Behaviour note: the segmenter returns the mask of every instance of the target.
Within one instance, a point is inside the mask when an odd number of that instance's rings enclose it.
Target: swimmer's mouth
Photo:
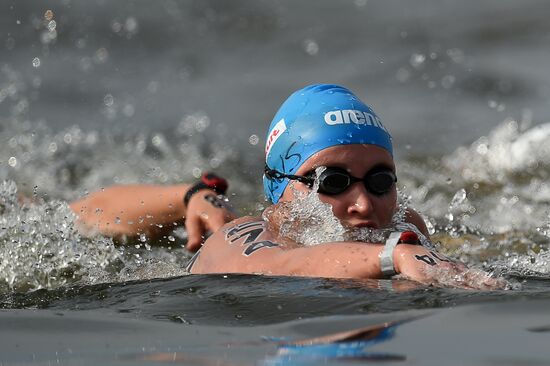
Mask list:
[[[375,222],[369,221],[365,222],[363,222],[350,225],[352,227],[357,229],[358,228],[364,228],[364,227],[372,229],[378,229],[378,225]]]

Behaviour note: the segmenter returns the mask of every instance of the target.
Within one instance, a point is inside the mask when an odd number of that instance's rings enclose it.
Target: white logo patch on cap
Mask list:
[[[268,155],[273,145],[276,141],[282,134],[282,133],[286,131],[287,128],[283,117],[277,124],[276,124],[270,133],[267,139],[266,144],[265,152],[266,156]]]
[[[352,123],[360,125],[368,125],[376,127],[381,129],[387,132],[386,128],[382,124],[379,118],[375,115],[365,111],[355,110],[336,110],[325,113],[324,118],[325,123],[329,125],[333,125],[346,124]]]

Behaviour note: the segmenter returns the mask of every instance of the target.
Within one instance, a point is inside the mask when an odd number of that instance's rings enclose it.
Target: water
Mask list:
[[[354,1],[305,3],[240,0],[229,4],[205,1],[116,2],[57,2],[9,1],[1,16],[0,105],[0,299],[2,309],[40,309],[45,319],[53,312],[74,311],[98,320],[105,311],[116,319],[134,319],[195,326],[254,326],[329,315],[373,314],[525,299],[529,304],[548,299],[550,272],[550,188],[548,184],[550,153],[547,142],[550,134],[550,74],[548,68],[550,32],[545,1],[484,1],[473,6],[449,2]],[[279,103],[293,90],[313,82],[344,83],[372,105],[394,136],[399,187],[403,200],[423,214],[437,249],[474,267],[502,276],[515,285],[512,290],[487,292],[422,286],[405,280],[393,281],[397,291],[388,291],[389,281],[354,281],[246,276],[186,276],[182,268],[190,256],[183,248],[185,233],[177,232],[160,246],[146,241],[122,247],[103,237],[87,238],[76,232],[67,202],[92,191],[118,183],[172,183],[195,180],[203,169],[212,169],[229,178],[231,199],[243,214],[259,215],[266,206],[261,190],[262,155],[266,128]],[[331,224],[321,235],[340,235]],[[294,232],[311,239],[311,232]]]

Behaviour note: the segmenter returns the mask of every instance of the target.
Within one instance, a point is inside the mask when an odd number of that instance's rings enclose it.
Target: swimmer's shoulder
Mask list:
[[[411,208],[407,208],[405,215],[405,221],[414,225],[415,225],[426,238],[429,238],[429,233],[425,222],[421,215],[413,209]]]
[[[242,272],[241,266],[245,265],[251,256],[256,257],[258,252],[264,252],[262,249],[271,248],[278,246],[274,239],[276,235],[270,231],[267,223],[259,217],[245,216],[234,220],[226,224],[216,232],[209,237],[203,245],[191,271],[193,273]]]

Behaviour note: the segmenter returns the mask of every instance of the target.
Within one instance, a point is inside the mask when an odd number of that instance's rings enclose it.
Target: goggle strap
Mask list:
[[[313,186],[314,180],[314,179],[309,177],[297,175],[286,174],[281,172],[274,169],[270,169],[266,164],[264,171],[265,176],[269,179],[281,179],[286,178],[292,180],[296,180],[307,185],[312,186]]]

